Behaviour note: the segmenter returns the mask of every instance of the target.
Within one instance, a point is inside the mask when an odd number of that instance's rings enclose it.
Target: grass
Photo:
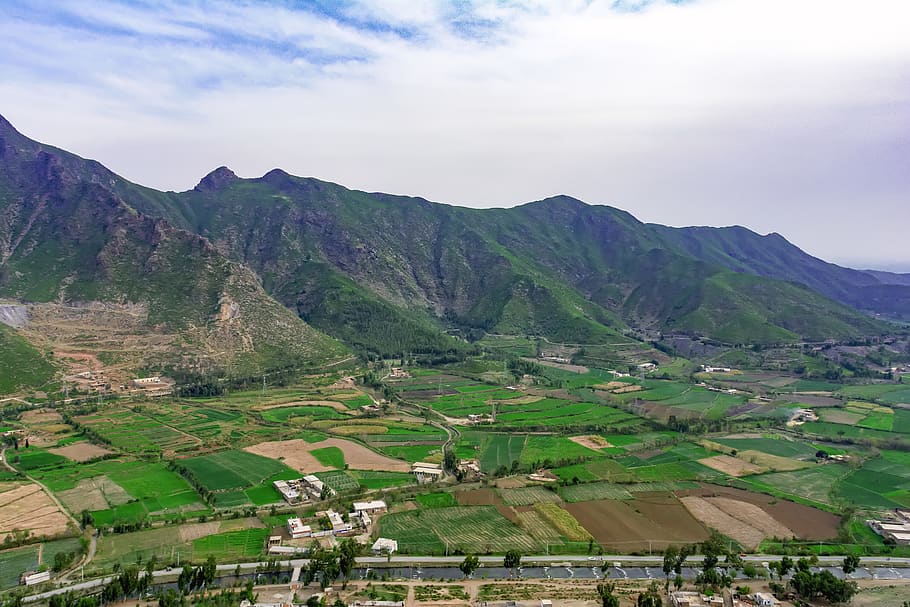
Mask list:
[[[782,457],[801,459],[813,458],[817,449],[812,445],[802,442],[773,437],[764,437],[762,438],[730,439],[713,439],[716,443],[741,451],[754,450]]]
[[[411,554],[439,554],[445,552],[447,545],[450,554],[458,550],[467,553],[479,554],[500,553],[510,549],[516,549],[524,553],[535,552],[543,548],[540,542],[515,525],[501,514],[492,506],[453,506],[402,512],[384,515],[379,521],[379,535],[397,540],[401,552]]]
[[[250,528],[207,536],[193,541],[194,560],[202,560],[213,554],[220,562],[234,562],[239,559],[246,559],[258,556],[263,553],[266,540],[270,533],[269,529],[257,528]]]
[[[210,491],[218,491],[230,489],[240,489],[258,485],[268,478],[280,474],[288,474],[287,478],[295,478],[300,476],[299,472],[293,470],[278,461],[239,450],[230,450],[203,456],[181,460],[180,462],[197,480],[201,485]]]
[[[265,421],[277,423],[286,423],[305,424],[312,421],[319,420],[323,420],[346,419],[348,416],[331,407],[312,405],[310,406],[298,406],[275,408],[262,411],[261,415]]]
[[[345,465],[344,453],[339,447],[332,446],[311,450],[310,452],[322,465],[337,469],[343,469]]]
[[[437,492],[435,493],[418,494],[415,498],[418,504],[425,508],[437,508],[455,506],[456,502],[454,497],[451,493],[445,492]]]
[[[832,464],[828,464],[791,472],[781,472],[764,474],[741,479],[740,482],[759,490],[763,490],[774,495],[779,495],[792,498],[801,498],[796,500],[829,506],[833,505],[837,499],[833,496],[832,489],[837,482],[849,473],[849,469],[843,466]]]
[[[24,471],[29,471],[56,466],[68,463],[70,460],[62,456],[37,448],[31,447],[27,448],[21,448],[12,455],[12,461],[17,468]]]
[[[348,472],[359,484],[359,485],[371,490],[398,487],[414,484],[416,482],[414,475],[406,472],[371,471],[353,470]]]
[[[56,370],[49,357],[46,357],[13,330],[5,325],[0,324],[0,367],[3,371],[0,375],[0,394],[9,394],[23,388],[40,388],[52,380]]]
[[[587,448],[564,437],[541,435],[529,435],[520,456],[520,463],[525,464],[530,464],[548,462],[557,462],[575,458],[589,458],[599,456],[600,452]]]
[[[394,446],[382,446],[378,449],[385,454],[395,458],[401,459],[411,463],[422,461],[426,461],[431,455],[438,454],[441,458],[441,445],[396,445]]]

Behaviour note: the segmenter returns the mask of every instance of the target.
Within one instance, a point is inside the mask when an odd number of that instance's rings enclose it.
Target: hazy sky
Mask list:
[[[509,206],[559,193],[626,209],[643,220],[673,225],[744,225],[762,233],[777,231],[810,252],[835,262],[910,270],[910,3],[906,0],[664,0],[443,2],[417,0],[258,2],[197,1],[3,0],[0,4],[0,112],[27,135],[98,160],[129,179],[160,189],[188,190],[209,170],[226,164],[241,176],[258,176],[275,167],[360,189],[414,195],[465,206]]]

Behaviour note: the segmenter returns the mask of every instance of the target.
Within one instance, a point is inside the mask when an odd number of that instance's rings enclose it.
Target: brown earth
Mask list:
[[[528,485],[528,480],[522,476],[510,476],[512,477],[507,477],[496,480],[496,487],[503,489],[511,489],[524,487]]]
[[[25,424],[31,425],[48,424],[62,421],[61,415],[56,411],[49,409],[38,409],[34,410],[26,411],[20,414],[20,420]]]
[[[541,365],[568,371],[580,374],[588,373],[590,370],[587,366],[569,364],[530,358],[523,358],[523,360],[536,363]]]
[[[80,512],[84,510],[102,510],[110,507],[128,503],[133,497],[117,484],[105,476],[80,480],[73,489],[58,492],[57,496],[71,512]]]
[[[728,498],[705,498],[694,496],[680,498],[690,512],[701,522],[738,542],[745,548],[751,550],[756,548],[766,538],[776,537],[781,538],[793,538],[794,533],[756,505]]]
[[[759,466],[749,463],[735,457],[724,455],[719,455],[698,460],[699,463],[728,475],[738,477],[760,472],[763,470]]]
[[[200,538],[215,534],[219,532],[221,523],[216,521],[215,522],[199,523],[187,525],[183,525],[179,527],[179,534],[180,542],[185,543]]]
[[[752,450],[739,451],[736,457],[762,468],[774,471],[790,471],[802,469],[812,465],[807,462],[769,454],[764,452]]]
[[[854,425],[863,419],[866,415],[858,413],[855,413],[841,409],[831,408],[819,413],[823,421],[850,425]]]
[[[821,540],[836,537],[838,532],[839,516],[808,506],[754,492],[723,486],[705,484],[698,488],[676,492],[678,496],[725,497],[753,504],[759,507],[802,539]]]
[[[594,537],[599,544],[614,547],[618,550],[629,551],[651,549],[661,549],[670,544],[701,542],[709,536],[707,529],[692,516],[679,500],[671,495],[642,493],[636,500],[602,500],[561,504],[564,508],[576,518]]]
[[[603,448],[611,447],[614,446],[601,436],[595,435],[585,435],[583,436],[579,436],[569,437],[570,440],[582,446],[596,451]]]
[[[321,464],[310,452],[313,450],[333,446],[339,448],[343,451],[346,463],[351,469],[402,472],[410,472],[410,466],[405,462],[379,454],[355,442],[336,438],[331,438],[315,443],[309,443],[301,439],[265,442],[245,448],[248,452],[274,459],[280,459],[287,465],[306,474],[334,469]]]
[[[612,390],[613,394],[621,394],[640,391],[643,389],[641,385],[633,384],[631,385],[627,385],[624,387]]]
[[[29,530],[32,536],[56,536],[67,531],[70,520],[59,508],[50,497],[39,485],[32,483],[17,486],[0,494],[0,528],[2,536],[15,529],[24,530]]]
[[[48,449],[51,452],[77,462],[82,462],[86,461],[109,454],[114,452],[107,449],[89,442],[81,442],[68,445],[64,447]]]
[[[317,449],[332,446],[338,447],[343,451],[346,463],[351,469],[360,470],[387,471],[396,472],[410,472],[410,464],[375,452],[360,444],[347,440],[335,438],[330,438],[320,442],[312,444],[311,449]]]
[[[314,448],[312,443],[299,439],[263,442],[243,449],[248,452],[266,457],[283,461],[288,466],[305,474],[332,470],[332,468],[324,465],[311,455],[309,451]]]
[[[453,494],[457,502],[461,505],[503,505],[503,501],[497,492],[492,489],[474,489],[465,491],[455,491]]]

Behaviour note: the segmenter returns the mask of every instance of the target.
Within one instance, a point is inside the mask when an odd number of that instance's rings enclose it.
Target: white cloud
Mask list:
[[[906,239],[859,244],[847,238],[856,225],[896,235],[892,214],[910,214],[895,202],[910,199],[910,88],[910,39],[902,29],[910,20],[910,5],[902,0],[843,1],[828,0],[700,0],[677,5],[654,1],[638,11],[614,11],[612,2],[481,2],[468,14],[449,3],[396,0],[354,4],[341,21],[269,4],[216,2],[155,4],[155,9],[95,1],[66,3],[67,10],[106,26],[93,31],[0,8],[0,111],[29,135],[96,158],[127,177],[158,188],[186,189],[213,167],[227,163],[241,175],[256,176],[275,166],[365,189],[419,195],[455,203],[504,206],[561,192],[626,208],[643,219],[680,225],[742,223],[763,231],[781,231],[814,252],[842,259],[859,252],[910,260]],[[389,27],[371,29],[352,24],[379,20]],[[391,27],[414,34],[402,38]]]

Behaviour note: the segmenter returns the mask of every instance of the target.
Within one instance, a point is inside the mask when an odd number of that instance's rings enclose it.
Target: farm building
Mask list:
[[[393,367],[389,375],[389,379],[395,380],[396,379],[407,379],[411,378],[411,374],[407,371],[401,368]]]
[[[556,482],[560,479],[548,471],[543,469],[539,469],[536,473],[529,474],[528,479],[533,481],[540,482]]]
[[[46,582],[50,580],[50,571],[43,571],[41,572],[27,572],[22,574],[20,582],[26,586],[30,586]]]
[[[479,461],[475,459],[469,460],[460,460],[457,467],[463,476],[463,479],[469,480],[483,476],[480,467]]]
[[[369,514],[365,511],[361,511],[359,512],[351,512],[349,517],[352,525],[366,529],[372,524],[372,519]]]
[[[753,595],[753,601],[756,606],[761,607],[773,607],[778,604],[778,601],[769,593],[758,592]]]
[[[317,500],[322,499],[323,495],[330,497],[334,495],[335,491],[330,487],[326,486],[324,482],[314,475],[306,475],[301,480],[301,488],[307,492],[313,499]]]
[[[719,596],[707,596],[697,592],[689,591],[679,591],[670,593],[671,605],[675,607],[723,607],[724,603],[723,597]],[[734,601],[734,607],[738,607],[740,603]]]
[[[368,514],[374,514],[388,511],[387,510],[387,504],[382,500],[375,500],[367,502],[353,502],[353,511],[356,513],[364,512]]]
[[[290,505],[298,502],[301,500],[301,494],[300,481],[287,480],[289,481],[280,480],[272,482],[275,488]]]
[[[289,533],[293,539],[299,539],[309,537],[312,535],[312,528],[308,525],[303,524],[300,518],[289,518],[287,522],[287,528]]]
[[[884,538],[894,540],[897,544],[906,545],[910,544],[910,523],[906,522],[891,521],[867,520],[867,524],[878,534]]]
[[[398,542],[395,540],[381,537],[376,540],[372,546],[372,551],[377,554],[383,553],[390,554],[398,551]]]
[[[351,524],[344,521],[341,515],[333,510],[327,510],[322,513],[328,519],[332,529],[332,533],[337,534],[349,533],[353,528]]]
[[[444,472],[440,464],[422,462],[418,462],[412,465],[412,472],[415,476],[419,484],[435,482],[443,478]]]

